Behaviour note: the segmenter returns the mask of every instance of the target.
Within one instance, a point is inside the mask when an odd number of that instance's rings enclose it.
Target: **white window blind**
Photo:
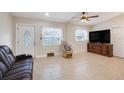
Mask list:
[[[86,41],[88,38],[88,34],[87,30],[80,29],[76,29],[75,32],[75,41]]]
[[[60,28],[43,28],[43,32],[42,35],[43,35],[42,39],[43,45],[60,45],[61,44],[62,36],[62,29]]]

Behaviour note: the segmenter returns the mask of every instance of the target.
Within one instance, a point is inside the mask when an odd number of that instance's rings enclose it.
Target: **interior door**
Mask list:
[[[124,57],[124,27],[120,27],[116,28],[113,28],[111,34],[111,38],[113,46],[113,55],[116,56],[120,57]]]
[[[29,54],[33,56],[34,58],[35,56],[35,30],[34,26],[20,25],[18,25],[17,28],[17,35],[16,40],[17,38],[16,43],[16,53],[17,55],[24,54]]]

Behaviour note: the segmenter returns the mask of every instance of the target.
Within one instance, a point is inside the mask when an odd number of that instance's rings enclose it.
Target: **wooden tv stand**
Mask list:
[[[87,51],[90,52],[102,55],[110,57],[114,56],[113,55],[113,45],[112,44],[108,44],[94,43],[88,43],[87,46]]]

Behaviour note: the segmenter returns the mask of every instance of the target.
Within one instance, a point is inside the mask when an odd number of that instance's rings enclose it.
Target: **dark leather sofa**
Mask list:
[[[0,80],[30,80],[32,79],[33,65],[33,60],[32,56],[28,55],[29,56],[24,55],[14,56],[13,53],[8,46],[0,46]]]

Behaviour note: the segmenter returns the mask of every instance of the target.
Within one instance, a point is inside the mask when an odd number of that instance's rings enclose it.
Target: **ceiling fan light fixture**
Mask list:
[[[85,19],[81,19],[80,21],[84,23],[89,22]]]
[[[79,22],[85,23],[89,23],[90,19],[91,18],[95,18],[100,16],[98,15],[88,16],[88,13],[86,12],[82,12],[81,16],[77,17],[73,17],[73,18],[77,18],[81,21]]]

